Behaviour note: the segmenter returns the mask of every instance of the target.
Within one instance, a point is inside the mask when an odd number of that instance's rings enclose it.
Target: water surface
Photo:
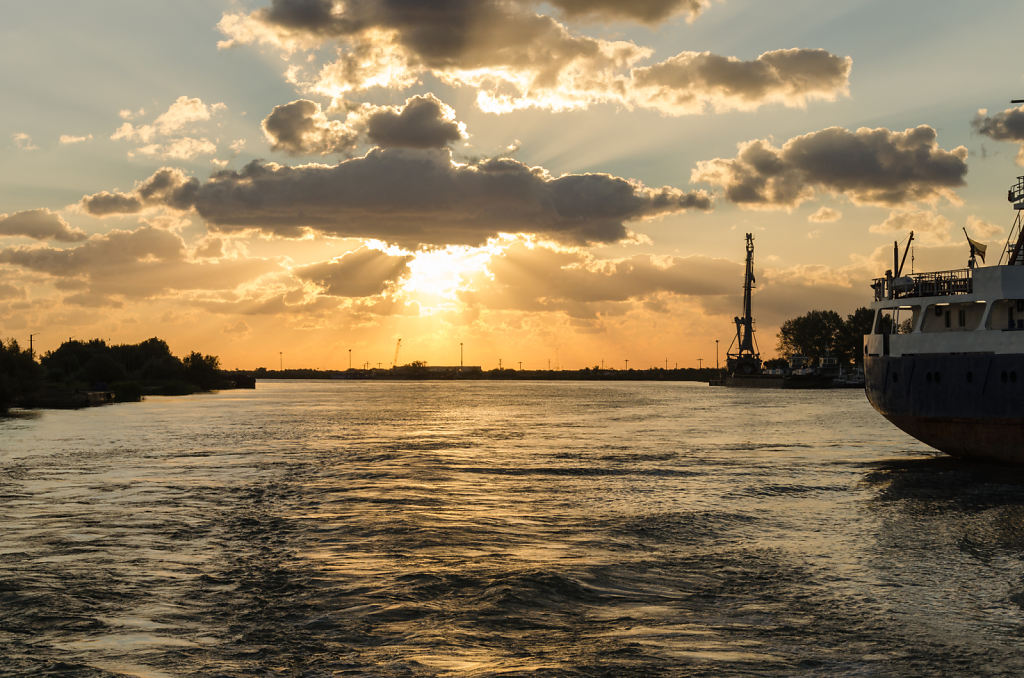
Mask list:
[[[745,391],[685,383],[527,382],[261,382],[255,391],[226,392],[0,420],[0,674],[79,676],[445,676],[1018,675],[1024,671],[1024,483],[1016,469],[965,464],[934,455],[875,415],[859,391]]]

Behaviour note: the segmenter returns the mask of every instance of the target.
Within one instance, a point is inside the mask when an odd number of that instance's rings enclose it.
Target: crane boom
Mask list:
[[[394,356],[392,364],[392,368],[397,367],[397,363],[402,339],[400,338],[397,339]]]

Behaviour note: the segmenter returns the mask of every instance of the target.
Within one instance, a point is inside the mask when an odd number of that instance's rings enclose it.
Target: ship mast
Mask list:
[[[755,281],[753,266],[753,256],[754,248],[752,234],[746,233],[746,266],[744,282],[743,316],[733,318],[736,325],[736,335],[730,347],[735,346],[737,350],[727,352],[727,367],[730,373],[751,374],[761,373],[761,362],[754,335],[752,311],[752,291]]]

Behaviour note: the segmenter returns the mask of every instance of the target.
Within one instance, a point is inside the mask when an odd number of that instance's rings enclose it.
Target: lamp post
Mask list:
[[[628,364],[629,360],[627,359],[625,359],[625,368],[628,372]]]
[[[352,368],[352,350],[350,347],[348,350],[348,369],[351,370]]]
[[[716,370],[720,369],[719,368],[719,339],[715,339],[716,349]]]

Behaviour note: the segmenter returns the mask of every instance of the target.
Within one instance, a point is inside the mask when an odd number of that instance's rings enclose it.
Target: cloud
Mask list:
[[[189,209],[199,185],[198,180],[188,177],[180,170],[172,168],[161,168],[147,179],[137,184],[132,193],[111,192],[105,191],[90,195],[83,196],[81,203],[86,212],[95,216],[105,216],[113,214],[128,214],[140,212],[146,205],[164,205],[181,210]]]
[[[150,298],[185,290],[230,290],[265,273],[279,269],[276,263],[261,259],[224,260],[217,262],[195,262],[188,259],[184,241],[177,234],[149,225],[144,225],[133,231],[115,230],[105,234],[93,236],[77,247],[58,249],[45,246],[0,248],[0,263],[12,265],[57,279],[60,287],[91,295]],[[94,296],[83,296],[79,304]]]
[[[213,114],[226,108],[225,104],[221,103],[206,105],[198,98],[192,98],[182,95],[163,113],[158,116],[152,124],[136,126],[128,122],[123,123],[111,136],[112,141],[122,139],[147,143],[158,136],[167,136],[179,131],[193,123],[209,120]]]
[[[955,203],[959,201],[953,189],[965,184],[967,149],[961,146],[949,151],[938,148],[935,130],[926,124],[900,132],[879,128],[861,128],[854,132],[836,126],[790,139],[777,149],[769,140],[753,140],[739,144],[737,157],[730,159],[718,158],[698,163],[691,176],[692,181],[709,183],[723,188],[728,199],[745,207],[774,208],[792,207],[812,198],[818,190],[845,195],[855,203],[891,206],[917,201],[932,201],[943,198]]]
[[[368,138],[381,147],[436,148],[443,147],[466,137],[465,124],[455,121],[455,113],[453,109],[442,102],[431,94],[416,96],[408,99],[403,107],[383,107],[372,110],[365,116]]]
[[[9,215],[4,214],[0,215],[0,236],[23,236],[39,240],[51,239],[62,242],[78,242],[86,239],[86,234],[79,229],[73,228],[59,215],[47,209],[34,209],[14,213]]]
[[[842,218],[842,213],[834,209],[824,206],[823,206],[807,217],[810,223],[828,223],[837,221]]]
[[[269,7],[247,14],[227,13],[218,25],[227,38],[220,46],[262,43],[290,54],[331,42],[338,48],[334,60],[317,68],[297,59],[287,70],[289,80],[303,91],[328,96],[337,102],[348,93],[376,87],[404,89],[429,73],[451,86],[476,88],[478,107],[494,114],[528,108],[559,110],[577,109],[600,103],[649,108],[675,115],[698,113],[707,110],[751,110],[770,102],[799,107],[814,99],[832,100],[847,92],[851,59],[812,49],[776,49],[748,62],[707,53],[683,52],[657,65],[636,67],[654,52],[633,42],[605,40],[575,33],[551,17],[535,13],[534,3],[503,0],[436,0],[430,3],[365,0],[337,3],[327,0],[274,0]],[[657,22],[676,12],[698,13],[707,3],[702,0],[648,0],[637,2],[562,0],[553,4],[568,16],[587,16]]]
[[[164,144],[150,144],[137,148],[134,153],[129,153],[130,157],[136,153],[166,159],[188,160],[201,155],[214,155],[217,151],[216,145],[208,139],[204,138],[181,137]]]
[[[413,259],[413,255],[392,255],[373,249],[363,248],[332,260],[297,268],[292,272],[299,278],[319,285],[327,295],[341,297],[368,297],[378,295],[392,288],[402,278],[408,275],[409,269],[408,263]]]
[[[953,224],[949,219],[933,211],[919,210],[895,210],[889,214],[883,222],[869,226],[869,231],[873,233],[889,233],[898,234],[902,239],[912,230],[917,240],[926,245],[940,245],[949,244],[952,239],[951,233]]]
[[[683,52],[654,66],[637,68],[632,71],[633,99],[637,105],[675,114],[698,113],[709,107],[717,111],[736,110],[753,110],[767,103],[775,102],[802,108],[811,99],[835,100],[839,95],[848,93],[848,83],[852,60],[848,57],[839,57],[821,49],[783,49],[764,53],[751,62],[704,52]]]
[[[358,131],[348,127],[342,121],[328,120],[319,103],[304,99],[300,99],[276,107],[262,122],[263,131],[273,150],[281,150],[297,155],[317,153],[322,154],[341,152],[354,148],[359,136]]]
[[[972,126],[975,132],[996,140],[1017,142],[1021,144],[1017,159],[1017,164],[1024,166],[1024,105],[1015,108],[1007,109],[989,117],[987,109],[979,109],[976,116],[972,121]]]
[[[654,23],[662,21],[675,14],[686,12],[691,20],[697,17],[710,3],[706,0],[636,0],[629,2],[618,0],[551,0],[550,4],[554,5],[569,17],[581,16],[599,18],[636,20],[646,23]]]
[[[364,156],[329,165],[284,166],[255,160],[240,171],[220,171],[202,184],[178,171],[165,168],[138,186],[133,194],[117,194],[133,209],[132,197],[142,204],[164,204],[179,210],[194,207],[206,221],[224,231],[253,230],[294,238],[312,229],[328,236],[374,238],[410,246],[456,244],[479,245],[499,233],[533,233],[574,244],[618,241],[628,236],[627,222],[693,209],[711,209],[711,197],[704,191],[685,192],[672,186],[654,189],[607,174],[566,175],[555,178],[544,170],[509,159],[486,159],[470,164],[455,164],[448,150],[374,149]],[[108,192],[82,198],[88,212],[97,198],[101,210],[113,203]]]
[[[217,150],[216,145],[207,138],[189,136],[181,133],[185,130],[195,127],[197,123],[209,121],[214,115],[226,109],[226,105],[222,103],[206,104],[199,98],[190,98],[183,95],[173,102],[166,111],[157,116],[152,123],[136,125],[127,120],[145,114],[142,109],[133,114],[129,111],[121,110],[121,117],[126,120],[111,136],[111,140],[121,140],[143,144],[128,154],[131,158],[135,153],[170,159],[188,160],[200,155],[214,155]]]
[[[1008,230],[1006,226],[1002,226],[988,222],[974,215],[969,215],[966,221],[966,229],[971,236],[975,238],[993,238],[999,236],[1005,236]]]
[[[63,145],[69,145],[81,143],[92,140],[94,136],[91,134],[79,136],[64,134],[59,137],[59,143]]]
[[[92,195],[83,196],[81,204],[88,213],[97,216],[104,216],[112,214],[130,214],[140,212],[143,208],[143,203],[137,196],[123,193],[103,191]]]
[[[24,151],[32,151],[40,149],[36,144],[34,144],[30,135],[23,132],[19,132],[11,135],[12,141],[17,149]]]
[[[698,297],[732,295],[736,294],[737,280],[742,280],[742,267],[737,263],[702,256],[680,257],[658,257],[642,254],[623,259],[600,260],[585,252],[559,250],[546,247],[530,247],[520,241],[492,257],[487,266],[487,273],[478,275],[472,288],[459,294],[466,304],[494,310],[557,311],[581,318],[592,318],[601,313],[625,311],[617,304],[653,299],[661,294]]]
[[[304,99],[297,100],[275,107],[272,112],[262,123],[263,130],[273,150],[282,150],[294,155],[340,153],[354,149],[363,137],[382,147],[439,148],[466,137],[465,124],[455,121],[455,111],[431,94],[410,97],[403,106],[376,106],[364,104],[351,110],[343,121],[328,119],[319,103]]]

